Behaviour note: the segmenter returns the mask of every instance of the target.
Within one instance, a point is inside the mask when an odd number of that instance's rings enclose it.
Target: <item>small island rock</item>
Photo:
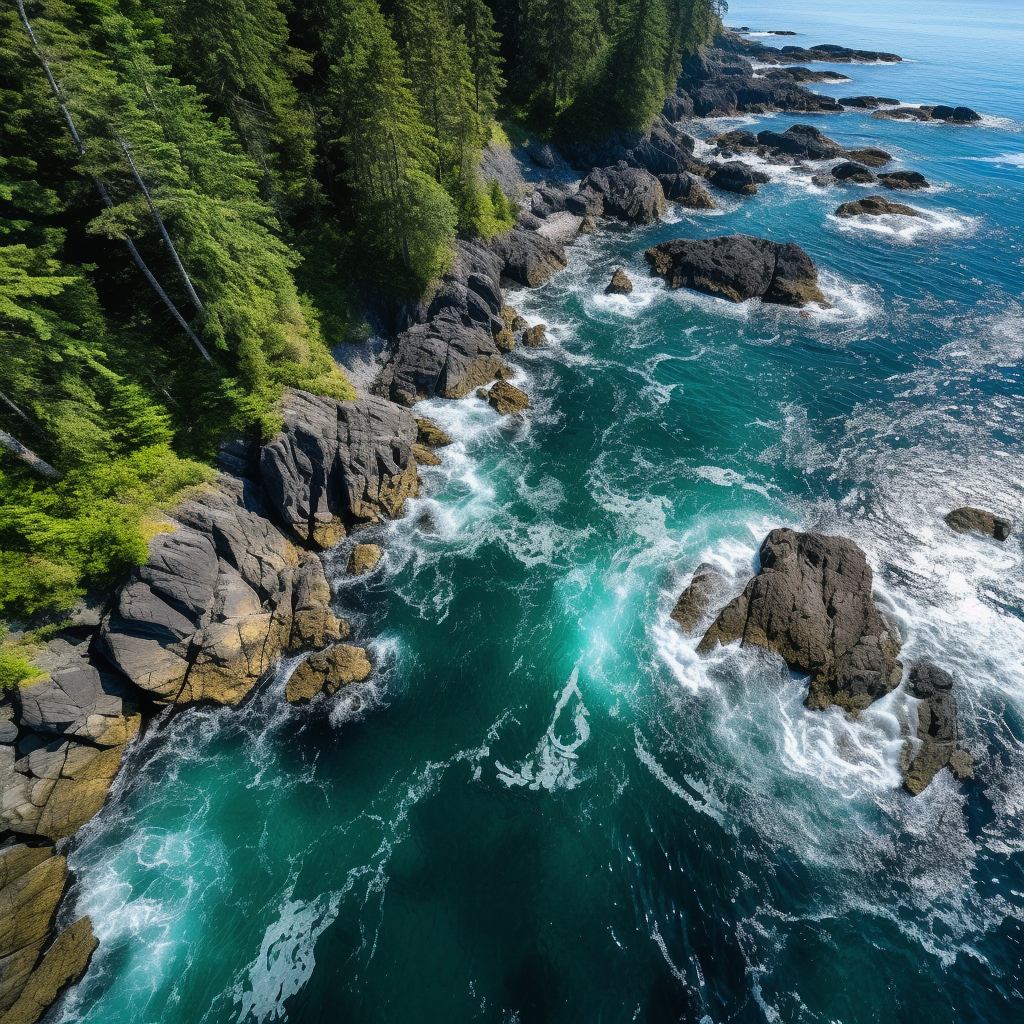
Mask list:
[[[684,589],[669,616],[679,624],[683,631],[688,634],[694,633],[705,619],[713,603],[722,592],[725,585],[725,579],[720,570],[710,563],[702,563],[695,570],[688,586]]]
[[[344,644],[338,644],[326,651],[314,653],[296,667],[286,686],[286,698],[289,703],[306,703],[321,692],[331,695],[347,685],[365,680],[373,670],[365,649]]]
[[[876,195],[861,200],[844,203],[836,209],[836,217],[847,218],[862,215],[880,216],[889,215],[918,216],[919,212],[913,208],[904,204],[895,203],[882,196]]]
[[[633,286],[632,282],[625,272],[623,268],[619,267],[614,272],[610,282],[605,289],[605,294],[628,295],[633,291]]]
[[[922,745],[913,760],[909,761],[909,750],[905,752],[903,761],[904,787],[913,795],[920,794],[940,770],[948,765],[957,778],[973,778],[973,758],[959,747],[957,705],[953,692],[953,679],[948,673],[928,662],[920,662],[913,667],[909,675],[908,688],[911,694],[920,701],[918,709],[918,737]]]
[[[931,187],[929,183],[920,172],[912,171],[896,171],[879,174],[878,179],[885,187],[895,190],[917,190]]]
[[[962,507],[952,511],[945,516],[945,522],[955,531],[959,533],[971,532],[994,538],[1000,541],[1004,541],[1009,537],[1012,530],[1012,523],[1008,520],[981,509],[969,507]]]
[[[485,395],[489,403],[500,415],[516,414],[530,407],[529,397],[521,390],[505,381],[497,381]]]
[[[360,575],[370,572],[378,566],[383,554],[380,545],[368,543],[366,544],[357,544],[352,551],[348,564],[347,571],[350,575]]]

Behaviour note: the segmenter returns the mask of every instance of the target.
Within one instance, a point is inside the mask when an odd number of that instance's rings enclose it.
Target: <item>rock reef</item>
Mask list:
[[[758,297],[766,302],[799,307],[811,302],[829,306],[818,286],[817,269],[810,257],[795,243],[781,243],[746,235],[730,235],[704,239],[679,239],[666,242],[647,250],[645,257],[650,265],[652,275],[662,277],[670,288],[686,287],[736,302]]]

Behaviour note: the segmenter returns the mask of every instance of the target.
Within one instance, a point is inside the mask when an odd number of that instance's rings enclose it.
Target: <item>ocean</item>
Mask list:
[[[774,179],[751,198],[716,193],[717,211],[678,210],[648,229],[613,224],[569,249],[569,268],[540,289],[506,296],[530,322],[548,325],[549,345],[515,353],[516,379],[534,405],[522,419],[501,418],[476,397],[418,405],[455,438],[404,518],[376,531],[386,559],[371,577],[347,578],[343,551],[326,557],[338,607],[378,665],[369,683],[296,709],[282,695],[293,658],[240,710],[203,708],[161,717],[133,751],[105,809],[84,828],[69,858],[77,879],[70,915],[90,914],[101,944],[87,975],[49,1019],[100,1024],[493,1022],[497,1024],[1018,1022],[1024,1019],[1024,252],[1024,6],[1014,0],[732,1],[725,23],[800,33],[778,43],[832,43],[901,53],[902,65],[828,65],[854,81],[814,86],[827,95],[869,94],[973,106],[984,118],[974,126],[876,120],[866,111],[711,119],[691,126],[703,140],[723,130],[811,123],[847,147],[881,146],[934,187],[892,197],[921,211],[918,218],[837,220],[834,208],[878,186],[819,188],[789,167],[765,167]],[[761,538],[778,525],[847,535],[863,547],[875,572],[876,601],[900,626],[905,666],[926,657],[953,674],[964,742],[976,760],[976,782],[956,782],[946,770],[916,799],[901,790],[898,760],[914,704],[901,687],[856,718],[804,708],[805,682],[771,654],[734,645],[703,659],[667,615],[697,564],[710,561],[742,583],[756,568]],[[642,252],[660,240],[740,232],[799,243],[816,261],[831,310],[807,312],[667,290],[648,275]],[[942,516],[959,505],[979,505],[1016,521],[1006,544],[951,532]],[[635,281],[632,296],[607,297],[603,289],[618,265]]]

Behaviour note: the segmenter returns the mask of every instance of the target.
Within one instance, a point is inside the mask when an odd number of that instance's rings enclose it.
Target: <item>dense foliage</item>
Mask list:
[[[144,557],[147,531],[183,488],[205,482],[216,445],[230,432],[275,429],[274,405],[285,385],[346,399],[353,393],[328,351],[353,333],[359,287],[381,294],[415,294],[450,265],[456,234],[490,236],[511,226],[515,209],[496,183],[481,176],[480,159],[502,115],[540,133],[584,134],[648,124],[674,87],[683,53],[708,38],[717,20],[713,0],[218,0],[10,0],[0,11],[0,614],[23,615],[71,606],[87,587],[107,585]]]

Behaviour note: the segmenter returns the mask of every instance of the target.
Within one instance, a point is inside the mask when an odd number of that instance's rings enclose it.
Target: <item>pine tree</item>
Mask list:
[[[660,110],[666,96],[665,79],[666,56],[669,45],[669,23],[664,0],[622,0],[616,15],[617,24],[611,45],[606,71],[609,121],[613,126],[634,129],[646,129]]]
[[[489,134],[488,126],[497,109],[498,95],[505,83],[501,73],[502,59],[499,55],[500,38],[496,29],[494,16],[483,0],[462,0],[459,14],[470,55],[474,86],[476,113],[484,129],[485,141]]]

